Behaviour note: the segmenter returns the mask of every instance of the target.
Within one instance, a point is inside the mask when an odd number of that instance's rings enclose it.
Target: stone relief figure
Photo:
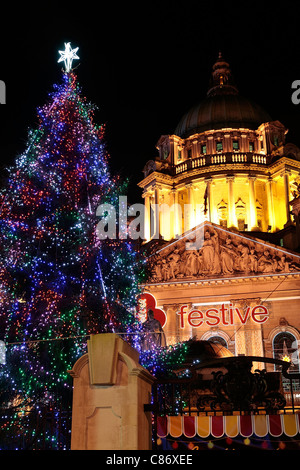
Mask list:
[[[185,271],[186,275],[196,276],[199,272],[200,263],[199,262],[199,253],[195,250],[189,250],[187,256],[187,260],[186,267]]]
[[[211,236],[208,230],[205,232],[203,246],[201,250],[203,265],[203,271],[210,271],[214,261],[214,250],[213,241],[211,240]]]
[[[249,262],[249,266],[250,272],[257,272],[258,262],[258,257],[256,253],[254,248],[252,248],[250,249]]]
[[[206,229],[204,236],[203,246],[200,250],[199,254],[202,255],[202,261],[201,263],[202,267],[202,271],[207,272],[213,274],[217,274],[221,272],[219,245],[218,235],[215,230],[211,233]]]
[[[249,253],[250,251],[248,246],[249,245],[239,244],[238,249],[240,253],[240,256],[237,257],[238,266],[239,270],[245,272],[249,272],[250,270],[250,260]]]
[[[225,241],[225,245],[221,246],[221,261],[222,273],[225,274],[233,274],[234,270],[235,258],[238,256],[237,251],[232,242],[231,237],[228,236]]]
[[[268,273],[300,271],[300,262],[293,260],[290,256],[278,251],[274,246],[273,250],[256,243],[250,240],[242,240],[234,234],[224,236],[224,232],[218,234],[214,227],[209,227],[204,233],[202,244],[199,248],[195,245],[193,249],[186,249],[185,239],[177,242],[175,248],[165,256],[159,255],[155,257],[152,266],[152,280],[158,282],[164,282],[177,279],[188,278],[202,278],[218,275],[252,274],[259,273]]]
[[[284,255],[283,254],[278,262],[278,270],[281,271],[288,272],[290,271],[290,267],[288,262],[286,260],[286,256]]]
[[[169,263],[170,271],[169,275],[171,279],[176,278],[176,277],[180,270],[180,262],[179,264],[180,259],[179,250],[177,249],[175,249],[173,253],[168,257]]]
[[[264,251],[263,255],[259,258],[258,263],[258,271],[261,272],[267,273],[270,272],[274,272],[274,268],[276,268],[276,264],[274,267],[274,261],[270,254],[269,250],[264,250]]]
[[[164,281],[168,281],[169,279],[170,270],[169,268],[169,264],[168,264],[166,259],[163,259],[162,261],[161,272],[162,280]]]

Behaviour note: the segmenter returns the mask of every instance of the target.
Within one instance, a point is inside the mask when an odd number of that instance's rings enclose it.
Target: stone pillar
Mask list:
[[[88,353],[79,358],[69,373],[73,378],[73,395],[71,445],[71,450],[151,450],[152,431],[151,414],[144,412],[144,405],[151,403],[151,387],[154,379],[149,372],[139,365],[139,353],[114,333],[92,335],[88,343]]]
[[[256,207],[255,192],[254,183],[256,178],[251,176],[249,176],[249,201],[250,205],[249,210],[249,230],[252,230],[257,225],[256,218]]]
[[[144,202],[144,208],[145,206],[144,215],[144,238],[145,242],[146,242],[150,241],[151,237],[151,220],[150,201],[150,195],[149,193],[145,193],[143,194]]]
[[[212,221],[213,202],[212,199],[212,187],[211,189],[212,183],[212,178],[208,178],[210,179],[205,179],[205,183],[207,184],[207,211],[205,217],[206,220]]]
[[[173,201],[174,215],[173,214],[174,219],[173,230],[173,234],[174,238],[178,238],[182,233],[182,219],[181,208],[179,204],[178,191],[179,190],[173,189],[171,192],[173,197]]]
[[[290,210],[290,195],[289,176],[289,172],[287,171],[285,171],[283,175],[284,185],[285,204],[286,210],[286,218],[287,220],[285,225],[291,223]]]
[[[197,140],[194,140],[192,143],[192,158],[196,158],[198,155],[197,146],[197,142],[198,144]]]
[[[194,184],[190,183],[186,185],[186,186],[188,193],[188,203],[185,208],[184,215],[184,231],[192,229],[194,226],[194,202],[193,185]]]
[[[267,191],[268,210],[269,218],[269,226],[270,226],[273,228],[270,230],[275,231],[275,227],[276,223],[275,222],[274,205],[273,194],[272,180],[273,179],[269,178],[266,185]]]
[[[292,209],[291,211],[294,217],[295,222],[296,226],[296,231],[298,243],[298,247],[300,244],[300,196],[296,196],[290,203]]]
[[[156,185],[154,189],[154,207],[153,205],[154,213],[154,233],[153,238],[155,239],[159,239],[160,235],[160,225],[159,220],[160,222],[159,205],[159,190],[160,188]]]
[[[167,315],[167,321],[165,326],[164,329],[165,334],[168,339],[168,345],[176,344],[178,341],[178,336],[177,319],[178,315],[175,313],[180,310],[178,309],[180,308],[179,304],[174,304],[170,305],[163,305],[163,309],[166,313]]]
[[[233,176],[229,176],[231,177],[227,177],[228,189],[228,228],[232,227],[236,227],[235,207],[234,198],[233,186],[234,178]]]

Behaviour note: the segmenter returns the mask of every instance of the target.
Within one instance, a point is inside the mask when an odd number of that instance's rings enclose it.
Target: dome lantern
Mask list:
[[[210,130],[214,130],[228,128],[236,129],[243,128],[255,130],[263,123],[273,121],[267,112],[254,102],[240,95],[236,85],[229,65],[219,52],[218,58],[213,66],[212,73],[206,98],[192,108],[182,117],[173,133],[183,139],[192,135]]]
[[[213,66],[212,74],[210,84],[207,94],[207,96],[214,96],[220,94],[224,95],[225,94],[234,94],[234,95],[238,94],[238,89],[236,88],[229,64],[222,58],[222,54],[220,52],[217,60]]]

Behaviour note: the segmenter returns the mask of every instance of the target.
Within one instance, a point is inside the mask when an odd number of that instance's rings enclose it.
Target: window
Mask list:
[[[278,359],[284,361],[288,361],[292,363],[289,369],[289,373],[295,373],[299,372],[299,361],[298,342],[293,334],[286,331],[280,333],[276,335],[273,341],[273,354],[275,359]],[[280,366],[276,366],[277,368]]]
[[[244,201],[240,198],[239,198],[237,202],[235,204],[235,211],[237,219],[238,229],[238,230],[243,231],[245,230],[246,210],[246,205]]]
[[[217,209],[218,211],[219,225],[224,228],[227,228],[227,220],[228,214],[227,203],[222,199],[220,203],[218,204]]]
[[[181,150],[178,149],[178,161],[180,161],[182,157]]]
[[[223,143],[221,142],[216,142],[216,151],[222,151],[223,149]]]
[[[233,150],[239,150],[239,142],[238,140],[234,140],[232,144],[233,148]]]
[[[201,147],[201,152],[202,154],[206,154],[207,153],[207,149],[206,144],[203,144]]]
[[[192,150],[190,147],[188,150],[188,158],[192,158]]]

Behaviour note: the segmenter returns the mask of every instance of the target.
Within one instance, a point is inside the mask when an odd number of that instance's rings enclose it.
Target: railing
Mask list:
[[[300,405],[299,392],[288,392],[281,394],[275,391],[271,393],[259,402],[253,403],[248,406],[244,404],[239,405],[235,405],[229,401],[225,400],[222,402],[218,401],[218,397],[212,394],[206,394],[203,389],[201,394],[201,388],[205,384],[199,380],[197,389],[196,383],[190,380],[176,380],[163,383],[159,381],[153,395],[157,405],[155,410],[159,416],[192,416],[211,415],[258,414],[291,414],[300,413]]]
[[[290,365],[281,361],[269,358],[249,357],[244,356],[220,359],[187,369],[190,376],[157,380],[153,387],[153,410],[156,415],[165,416],[184,415],[221,414],[228,415],[236,413],[244,414],[300,413],[300,374],[288,374],[287,370]],[[252,363],[258,362],[274,364],[282,368],[281,372],[268,372],[264,369],[251,372]],[[210,369],[210,379],[204,378],[202,371],[204,367],[206,371]],[[284,377],[284,391],[282,384],[282,377]]]
[[[175,166],[174,170],[174,174],[178,174],[197,168],[214,165],[246,163],[251,164],[267,165],[270,160],[270,156],[250,152],[244,153],[240,153],[224,152],[226,153],[209,154],[186,160],[182,162]]]

